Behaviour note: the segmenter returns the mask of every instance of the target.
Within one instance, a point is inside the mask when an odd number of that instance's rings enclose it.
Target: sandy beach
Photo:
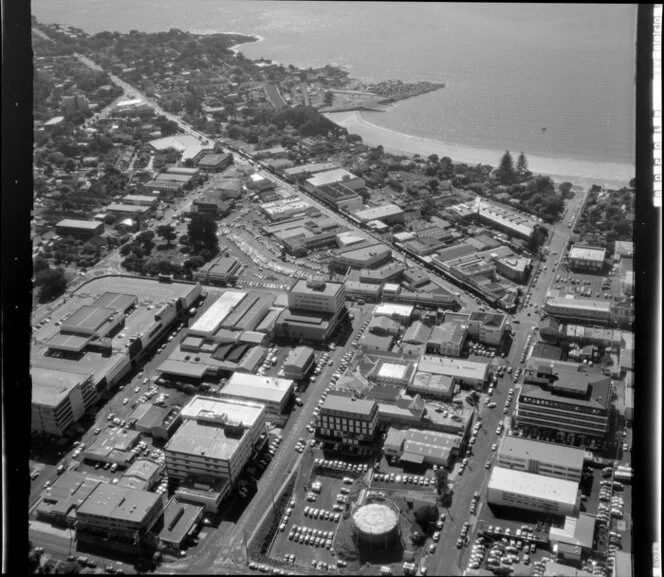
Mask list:
[[[337,124],[344,127],[351,133],[360,135],[366,144],[374,146],[381,144],[388,153],[410,156],[416,154],[425,157],[434,153],[441,157],[448,156],[455,162],[464,162],[470,164],[481,164],[497,165],[504,151],[483,149],[451,144],[440,141],[405,134],[378,126],[365,120],[360,112],[325,113],[325,116]],[[533,173],[548,175],[558,182],[570,181],[577,185],[587,187],[594,183],[614,187],[625,186],[635,175],[635,169],[628,165],[609,162],[596,162],[570,159],[541,157],[527,154],[529,168]]]

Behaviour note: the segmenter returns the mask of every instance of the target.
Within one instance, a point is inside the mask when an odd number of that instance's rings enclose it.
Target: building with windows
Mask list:
[[[264,405],[242,400],[227,398],[222,399],[200,396],[195,396],[182,410],[183,423],[165,447],[166,467],[169,477],[183,481],[184,487],[193,489],[186,494],[187,500],[196,502],[197,494],[201,494],[200,505],[213,509],[219,505],[232,486],[236,483],[265,430],[266,409]]]
[[[313,177],[304,182],[304,186],[307,191],[315,194],[319,188],[337,184],[342,184],[350,190],[355,191],[365,187],[365,180],[342,168],[338,168],[330,170],[316,173]]]
[[[570,295],[561,295],[556,291],[549,291],[549,296],[545,299],[544,309],[550,315],[556,318],[582,322],[591,321],[595,323],[600,323],[605,325],[611,322],[613,311],[613,301],[607,300],[584,298],[576,298]]]
[[[283,172],[287,178],[297,181],[301,181],[318,173],[324,172],[340,168],[336,163],[328,162],[324,162],[322,163],[313,163],[296,166],[283,170]]]
[[[576,515],[579,511],[580,499],[579,486],[578,482],[564,479],[549,477],[502,467],[494,467],[491,474],[488,485],[487,498],[489,505],[494,505],[538,512],[545,515],[560,516]]]
[[[348,268],[357,269],[373,269],[389,263],[392,259],[392,251],[387,245],[374,241],[367,241],[366,244],[353,246],[346,250],[342,250],[331,258],[330,265],[338,272],[345,273]]]
[[[141,206],[152,207],[156,204],[158,199],[154,196],[146,195],[131,194],[123,197],[122,202],[123,204]]]
[[[286,413],[292,399],[294,390],[294,380],[237,372],[235,372],[223,387],[219,394],[223,398],[230,398],[248,401],[265,405],[266,409],[266,417],[269,421],[273,417],[279,418]]]
[[[298,311],[330,314],[339,317],[345,309],[345,294],[344,285],[340,283],[328,282],[320,280],[310,280],[310,281],[298,280],[288,293],[288,306],[291,311]]]
[[[244,266],[237,258],[228,256],[221,256],[216,259],[200,267],[194,274],[194,278],[200,282],[206,284],[215,284],[226,285],[236,281]]]
[[[455,380],[459,385],[477,389],[481,389],[488,380],[490,371],[490,363],[476,362],[452,358],[427,355],[423,355],[418,364],[418,373],[425,373],[433,375],[440,375],[449,377]]]
[[[53,482],[43,493],[43,497],[39,502],[36,510],[38,519],[52,523],[59,526],[73,527],[76,521],[76,512],[79,506],[84,503],[96,487],[102,482],[98,479],[79,472],[66,470],[57,478]]]
[[[373,451],[378,427],[378,403],[374,400],[365,400],[331,394],[324,400],[316,425],[316,436],[327,446],[339,445],[349,452]]]
[[[314,368],[316,364],[314,351],[311,347],[303,346],[298,346],[291,351],[286,359],[282,368],[285,377],[289,379],[299,380],[305,378]]]
[[[516,406],[515,419],[519,427],[536,427],[540,429],[604,439],[608,431],[611,412],[613,407],[611,398],[613,389],[611,378],[603,375],[588,375],[582,372],[566,372],[559,375],[549,375],[525,376],[525,382],[537,377],[540,385],[524,384],[520,391]]]
[[[426,344],[426,353],[454,357],[460,357],[468,334],[468,327],[459,323],[447,322],[440,325],[435,326],[430,337]]]
[[[547,443],[511,436],[505,436],[500,445],[497,455],[497,465],[510,469],[580,482],[583,470],[584,456],[584,451],[573,447],[551,443]]]
[[[403,430],[389,427],[384,443],[383,450],[386,455],[397,457],[402,461],[416,465],[426,464],[447,467],[455,456],[459,454],[463,439],[458,435],[441,432],[412,429]]]
[[[581,271],[597,272],[602,270],[604,265],[604,261],[607,249],[593,246],[579,245],[573,245],[570,250],[568,256],[568,262],[571,269]]]
[[[233,163],[233,155],[230,153],[220,153],[216,154],[204,154],[197,162],[197,167],[206,172],[213,173],[221,171]]]
[[[132,489],[108,483],[99,483],[77,510],[75,527],[77,535],[86,534],[92,536],[97,536],[97,541],[102,542],[104,537],[127,542],[135,543],[137,539],[144,545],[149,545],[151,541],[148,535],[162,515],[166,505],[165,498],[160,494],[142,490]]]
[[[355,217],[362,223],[366,223],[375,220],[379,220],[386,224],[390,224],[403,222],[404,216],[403,210],[398,206],[394,204],[387,204],[382,206],[367,208],[355,212]]]
[[[62,436],[65,430],[82,418],[86,411],[90,409],[98,397],[92,382],[92,374],[78,373],[47,368],[31,367],[32,387],[32,404],[31,431],[42,432],[58,436]]]
[[[414,308],[412,305],[406,305],[390,303],[382,303],[377,305],[372,316],[377,317],[383,316],[397,321],[403,324],[407,324],[411,319],[413,314]]]
[[[63,236],[91,237],[101,235],[104,231],[104,223],[96,221],[87,221],[72,219],[63,219],[56,224],[55,230],[56,234]]]

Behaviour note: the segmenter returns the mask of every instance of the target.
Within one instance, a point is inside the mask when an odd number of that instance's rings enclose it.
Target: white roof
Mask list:
[[[383,303],[378,305],[377,305],[374,311],[374,316],[391,316],[395,315],[399,316],[410,317],[412,314],[414,307],[410,305],[404,305],[389,303]]]
[[[367,221],[384,218],[390,216],[402,214],[403,210],[398,206],[394,204],[387,204],[382,206],[369,208],[355,212],[355,215],[361,220]]]
[[[586,260],[602,262],[605,259],[606,249],[597,247],[577,246],[573,246],[569,252],[569,259],[575,259]]]
[[[418,367],[418,372],[437,374],[468,379],[486,380],[489,369],[489,363],[466,361],[467,360],[453,358],[428,355],[422,355]]]
[[[307,180],[306,182],[313,186],[317,187],[330,184],[341,182],[345,180],[353,180],[358,178],[357,176],[342,168],[340,168],[319,173],[315,176]]]
[[[216,417],[216,420],[222,421],[225,415],[231,418],[228,420],[240,421],[247,427],[253,426],[256,421],[264,410],[264,406],[260,404],[241,400],[227,399],[220,399],[211,397],[199,396],[195,396],[181,411],[181,415],[183,419],[192,419],[196,420],[200,418],[208,420]]]
[[[521,213],[497,206],[484,202],[479,202],[478,214],[501,225],[526,236],[530,236],[533,232],[536,221],[533,219]]]
[[[577,502],[578,488],[577,482],[534,474],[500,467],[494,467],[488,485],[489,490],[494,490],[517,494],[526,497],[551,501],[567,504],[574,506]]]
[[[246,373],[235,372],[220,392],[224,395],[255,399],[256,402],[275,402],[279,403],[292,391],[294,384],[293,380],[272,377],[262,376]]]
[[[592,310],[610,312],[612,307],[611,301],[594,299],[579,299],[571,297],[550,297],[545,303],[551,306],[571,309]]]
[[[121,101],[116,104],[116,107],[119,108],[131,106],[135,106],[140,104],[144,101],[142,99],[136,98],[137,99],[133,99]]]
[[[188,135],[175,135],[154,140],[149,142],[150,145],[157,150],[164,150],[169,148],[173,148],[182,152],[182,160],[195,157],[202,149],[210,149],[210,146],[205,146],[195,137]]]
[[[246,292],[236,291],[226,291],[217,299],[195,323],[190,329],[190,333],[194,334],[197,333],[212,334],[217,330],[224,319],[241,301],[246,296]]]
[[[408,369],[408,365],[394,363],[384,362],[381,366],[378,372],[379,377],[394,379],[403,379],[406,374]]]

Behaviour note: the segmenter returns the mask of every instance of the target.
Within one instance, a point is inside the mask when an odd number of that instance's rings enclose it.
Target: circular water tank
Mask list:
[[[399,511],[395,504],[387,500],[379,502],[373,502],[360,507],[353,513],[352,518],[356,533],[358,544],[369,546],[370,548],[385,547],[391,546],[397,540],[399,524]]]

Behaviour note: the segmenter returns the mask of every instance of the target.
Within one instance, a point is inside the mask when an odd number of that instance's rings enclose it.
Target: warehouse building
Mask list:
[[[568,254],[568,262],[571,269],[579,271],[599,272],[603,269],[606,253],[606,249],[597,247],[582,245],[573,245]]]
[[[328,162],[324,162],[322,163],[313,163],[296,166],[283,170],[284,175],[290,179],[297,181],[300,181],[309,178],[315,174],[340,168],[336,163]]]
[[[151,207],[155,206],[157,199],[155,196],[130,194],[123,197],[122,199],[122,203],[128,205],[134,205],[138,206]]]
[[[448,467],[452,461],[460,452],[462,440],[458,435],[440,432],[411,429],[403,430],[390,427],[384,442],[383,450],[385,455],[399,458],[403,462],[419,465],[435,465]]]
[[[181,479],[181,486],[176,494],[184,501],[197,503],[215,512],[230,489],[237,481],[265,430],[265,407],[261,404],[233,399],[218,399],[196,395],[182,410],[183,424],[165,447],[166,463],[169,478]]]
[[[205,172],[212,173],[220,172],[233,163],[233,157],[231,153],[221,153],[217,154],[205,154],[197,161],[196,166]]]
[[[513,470],[501,467],[494,467],[491,474],[488,485],[487,500],[490,505],[494,505],[538,512],[545,515],[562,516],[572,516],[578,514],[580,502],[579,486],[578,482],[539,475],[532,473]]]
[[[297,197],[283,199],[276,201],[261,204],[260,206],[271,221],[285,220],[293,217],[297,215],[301,215],[313,209],[318,212],[310,203]]]
[[[557,444],[541,442],[512,436],[505,436],[500,445],[497,455],[497,465],[510,469],[580,482],[583,470],[584,456],[584,450]]]
[[[73,236],[87,238],[100,235],[105,231],[104,222],[79,220],[73,219],[63,219],[56,224],[55,229],[56,234],[63,236]]]
[[[342,168],[337,168],[330,170],[316,173],[312,178],[307,179],[304,183],[304,188],[309,192],[314,194],[322,187],[333,185],[340,184],[352,191],[356,191],[365,187],[365,180],[359,177]]]
[[[566,516],[563,528],[552,526],[549,532],[549,540],[552,546],[552,550],[556,553],[559,559],[567,563],[578,563],[593,553],[596,522],[596,518],[592,515],[585,513],[579,513],[578,517],[570,516]]]

